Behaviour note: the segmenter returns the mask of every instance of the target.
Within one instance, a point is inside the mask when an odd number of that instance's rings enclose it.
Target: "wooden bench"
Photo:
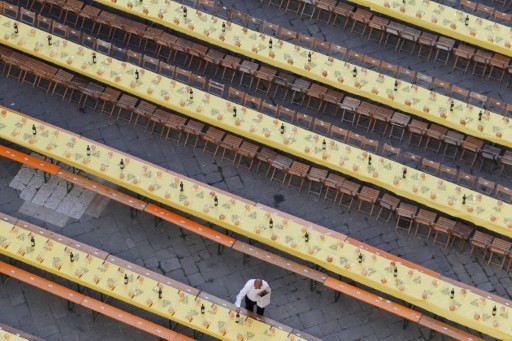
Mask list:
[[[79,175],[60,169],[56,175],[67,182],[67,184],[72,184],[67,186],[68,194],[74,185],[80,186],[107,198],[116,201],[129,207],[131,212],[131,218],[135,217],[138,211],[143,211],[148,203],[143,201],[99,183]]]
[[[441,321],[437,320],[423,314],[418,322],[422,326],[426,327],[430,330],[433,330],[450,337],[456,340],[477,341],[484,341],[484,339],[480,338],[456,328]]]
[[[15,150],[2,145],[0,145],[0,155],[15,161],[19,162],[36,169],[43,171],[44,177],[44,181],[47,182],[49,178],[49,175],[55,175],[60,169],[60,167],[56,165],[46,161],[40,159]]]
[[[4,324],[0,323],[0,339],[3,340],[9,340],[7,339],[16,340],[22,340],[39,341],[43,341],[43,339],[37,337]],[[6,334],[10,334],[7,337]],[[15,336],[16,338],[13,337]]]
[[[234,244],[232,248],[242,253],[245,265],[251,256],[295,273],[307,278],[311,279],[311,290],[313,290],[317,283],[322,283],[326,280],[327,276],[321,272],[310,268],[306,266],[290,260],[241,241],[237,240]]]
[[[96,314],[102,314],[129,325],[165,340],[184,341],[189,341],[194,339],[175,332],[152,322],[90,297],[31,273],[0,261],[0,273],[13,278],[64,299],[68,302],[68,309],[72,309],[73,305],[80,305],[92,311]],[[36,338],[33,340],[40,340]]]
[[[223,246],[232,247],[235,241],[235,239],[210,228],[200,224],[192,220],[179,215],[159,206],[150,203],[146,206],[144,211],[154,216],[155,218],[155,227],[163,220],[164,220],[201,236],[214,241],[219,244],[218,251],[220,255]]]

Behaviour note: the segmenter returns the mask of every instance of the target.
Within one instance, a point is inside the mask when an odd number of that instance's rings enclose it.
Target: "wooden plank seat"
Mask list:
[[[25,164],[30,167],[40,170],[48,174],[55,175],[60,171],[60,167],[51,163],[29,155],[15,150],[6,146],[0,145],[0,155],[15,161]]]
[[[210,228],[204,226],[198,223],[151,203],[148,203],[145,208],[144,211],[154,216],[155,218],[155,225],[157,225],[163,220],[179,226],[180,228],[188,230],[201,236],[214,241],[224,246],[231,247],[235,241],[235,239]]]
[[[14,328],[10,326],[0,323],[0,339],[5,340],[11,339],[13,335],[14,336],[21,338],[25,340],[34,341],[43,341],[43,339],[37,337],[20,330]],[[11,334],[8,336],[4,334],[6,334]]]
[[[0,261],[0,273],[13,278],[64,299],[68,302],[68,308],[71,308],[74,304],[82,306],[90,310],[94,313],[104,315],[158,337],[162,339],[178,341],[178,340],[189,341],[193,339],[140,317],[132,314],[103,302],[70,289],[66,287],[16,267]],[[42,339],[32,337],[27,340],[40,340]]]
[[[315,270],[303,265],[272,253],[241,241],[237,240],[232,247],[235,250],[240,252],[245,255],[243,261],[245,265],[248,261],[249,257],[253,257],[277,266],[300,275],[300,276],[308,278],[311,280],[311,290],[315,287],[317,283],[324,283],[327,277],[327,275],[319,271]]]
[[[423,326],[456,340],[477,341],[482,341],[485,340],[476,336],[463,331],[443,322],[430,317],[423,314],[418,322],[422,326]]]

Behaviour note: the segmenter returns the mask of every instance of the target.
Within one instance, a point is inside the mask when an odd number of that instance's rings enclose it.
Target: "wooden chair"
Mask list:
[[[327,170],[314,167],[311,168],[306,176],[306,180],[309,181],[308,191],[307,195],[313,194],[318,196],[320,198],[323,189],[323,185],[327,178],[328,174]]]
[[[263,163],[268,165],[266,172],[265,173],[267,177],[271,169],[270,164],[277,156],[279,154],[274,150],[270,149],[266,147],[262,147],[257,153],[255,157],[255,158],[258,162],[257,168],[256,169],[256,173],[259,173],[260,168],[262,164]]]
[[[277,74],[277,70],[276,69],[264,66],[261,66],[260,69],[255,72],[254,76],[257,80],[256,84],[255,89],[256,92],[260,91],[264,93],[268,96],[269,93],[271,89],[273,80],[276,74]]]
[[[368,213],[370,218],[371,218],[373,212],[379,196],[380,195],[380,191],[369,187],[367,186],[363,186],[360,191],[356,196],[359,202],[358,209],[359,212],[364,212]],[[370,207],[368,211],[364,211],[364,203],[365,204]]]
[[[296,115],[296,119],[297,125],[303,128],[308,130],[311,128],[314,118],[308,115],[301,113],[297,113]]]
[[[441,177],[452,182],[454,181],[457,175],[457,169],[449,167],[443,164],[441,164],[439,169],[439,173]]]
[[[437,175],[439,171],[440,167],[440,163],[438,162],[437,162],[423,158],[421,162],[421,167],[420,169],[428,173],[435,175]]]
[[[458,221],[452,230],[451,233],[452,237],[451,246],[452,248],[456,240],[460,240],[461,242],[461,247],[459,251],[462,252],[466,243],[470,241],[470,236],[474,233],[474,229],[468,225],[464,224]]]
[[[357,7],[355,12],[350,13],[350,18],[352,21],[351,33],[356,33],[360,34],[361,38],[363,36],[365,32],[369,22],[371,19],[373,15],[373,13],[363,9],[359,7]],[[358,23],[361,28],[360,32],[357,31],[357,29]]]
[[[215,158],[219,150],[220,144],[226,133],[219,129],[211,126],[207,128],[206,132],[202,132],[198,135],[205,141],[203,148],[203,153],[206,152],[212,154],[214,158]],[[213,150],[210,150],[208,146],[213,145]]]
[[[406,230],[409,234],[414,221],[415,216],[418,209],[418,207],[414,205],[403,202],[400,202],[399,206],[396,208],[397,222],[396,220],[395,231],[402,229]],[[401,225],[401,223],[405,223],[405,226]]]
[[[230,55],[226,55],[220,60],[219,65],[223,70],[221,77],[221,80],[228,80],[232,83],[237,74],[237,71],[239,67],[241,62],[241,58],[235,57]]]
[[[290,87],[290,92],[291,90],[292,94],[290,102],[292,104],[296,104],[302,106],[303,103],[305,98],[305,94],[307,90],[311,86],[311,82],[303,78],[297,78],[294,82]]]
[[[405,25],[402,24],[394,21],[390,21],[386,26],[385,28],[386,38],[384,42],[384,46],[388,46],[390,45],[396,50],[401,42],[399,34],[405,29]]]
[[[272,117],[278,117],[278,107],[272,104],[265,101],[263,101],[261,106],[260,110],[262,113]]]
[[[452,71],[456,70],[460,70],[466,73],[468,69],[471,64],[472,59],[475,54],[475,49],[469,46],[461,43],[458,47],[453,49],[453,53],[456,59],[453,66]]]
[[[379,148],[379,141],[366,138],[365,138],[362,144],[362,147],[363,149],[376,154]]]
[[[483,146],[484,142],[477,138],[470,136],[466,136],[465,140],[461,143],[462,152],[459,161],[462,162],[466,162],[473,166]],[[466,160],[467,155],[470,157]]]
[[[455,131],[450,130],[446,134],[443,140],[445,147],[444,149],[443,156],[450,158],[455,159],[458,153],[460,146],[461,145],[464,138],[464,135]]]
[[[127,94],[122,94],[118,101],[117,102],[118,111],[117,116],[117,120],[124,120],[128,122],[130,125],[133,118],[133,115],[136,109],[136,106],[138,102],[138,98],[131,96]],[[127,112],[129,116],[122,116],[123,112]]]
[[[278,154],[274,159],[270,161],[270,168],[273,169],[270,179],[271,183],[274,179],[282,184],[283,186],[288,176],[288,172],[293,162],[293,160],[283,155]],[[281,177],[278,176],[281,175]]]
[[[141,100],[134,111],[135,117],[134,125],[135,127],[139,126],[147,130],[152,120],[152,117],[156,109],[156,105],[154,105],[145,101]]]
[[[346,143],[347,143],[358,148],[362,148],[363,145],[365,140],[365,137],[354,132],[350,131],[349,130]]]
[[[435,46],[437,50],[434,59],[434,61],[440,61],[444,62],[445,67],[446,66],[448,62],[454,47],[456,41],[453,39],[442,36],[440,36],[437,41],[435,45]]]
[[[340,108],[340,104],[344,98],[344,94],[341,92],[336,90],[330,89],[328,89],[326,94],[324,95],[323,100],[324,106],[322,112],[324,113],[327,111],[334,112],[333,116],[336,117],[338,112]],[[334,107],[334,110],[326,110],[331,107]]]
[[[486,195],[490,196],[495,191],[496,183],[485,179],[481,177],[479,177],[477,181],[476,190]]]
[[[254,96],[248,95],[250,94],[246,94],[244,98],[244,100],[243,105],[247,107],[252,108],[255,110],[259,111],[261,107],[262,101],[261,99]]]
[[[415,72],[404,67],[400,66],[399,68],[398,75],[397,79],[398,78],[402,80],[405,80],[406,82],[413,83],[416,77],[416,73]]]
[[[237,168],[241,166],[251,170],[255,159],[259,149],[259,146],[250,142],[246,140],[244,140],[236,152],[239,157],[238,160],[237,164]],[[244,164],[245,159],[247,161],[247,165]]]
[[[46,32],[51,32],[52,28],[53,21],[50,19],[43,16],[39,13],[37,13],[37,27],[41,30],[42,30]]]
[[[403,154],[404,156],[404,164],[410,167],[416,168],[417,169],[421,162],[421,157],[417,155],[410,152],[407,152]]]
[[[160,109],[156,109],[152,117],[152,123],[151,128],[150,135],[159,135],[161,139],[162,138],[166,135],[166,131],[167,129],[165,125],[169,118],[172,114],[170,112]]]
[[[428,241],[430,236],[434,223],[437,217],[437,214],[433,212],[425,210],[426,209],[420,209],[418,213],[414,218],[414,222],[416,225],[415,236],[426,237]],[[420,229],[422,226],[427,228],[427,233],[422,233]]]
[[[476,13],[477,16],[482,17],[489,19],[493,17],[494,15],[495,9],[486,5],[482,3],[478,3],[480,4],[477,4]]]
[[[387,158],[396,160],[397,161],[399,157],[401,149],[390,145],[387,143],[386,142],[383,146],[382,151],[382,155]]]
[[[330,56],[340,60],[345,60],[347,53],[347,48],[333,43],[331,43],[330,46]]]
[[[468,0],[460,0],[459,7],[459,9],[464,9],[466,12],[473,13],[476,11],[476,3]]]
[[[416,79],[415,84],[416,84],[421,87],[423,87],[427,89],[430,89],[432,85],[433,81],[433,77],[430,76],[422,73],[417,72],[419,73],[416,73]]]
[[[490,70],[488,75],[488,79],[492,79],[501,82],[504,78],[512,59],[503,55],[495,53],[493,57],[489,61]]]
[[[433,229],[435,232],[433,243],[434,245],[437,243],[447,248],[451,241],[451,232],[456,224],[456,222],[447,218],[443,217],[439,217],[439,218],[435,224],[434,222]]]
[[[303,186],[307,175],[310,169],[310,166],[304,163],[297,161],[293,161],[288,170],[287,169],[288,179],[288,188],[294,186],[300,192]],[[297,179],[299,183],[293,184],[294,179]]]
[[[492,264],[500,266],[500,271],[503,267],[512,247],[512,243],[508,241],[498,238],[494,238],[489,248],[490,254],[487,264]],[[498,256],[498,262],[494,262],[493,259],[495,255]],[[500,263],[499,260],[500,255],[502,257],[502,261]]]
[[[421,31],[408,26],[406,26],[403,31],[399,31],[399,35],[400,41],[398,48],[398,53],[403,51],[412,55],[414,52],[419,38],[421,33]]]
[[[294,122],[295,118],[295,111],[292,110],[282,106],[278,106],[278,111],[277,118],[280,118],[278,119],[290,122]]]
[[[486,74],[487,70],[489,66],[490,60],[493,56],[493,53],[480,49],[478,49],[472,57],[473,66],[472,75],[475,76],[480,76],[482,79]]]
[[[142,54],[132,50],[128,49],[127,52],[127,57],[126,61],[129,63],[139,66],[141,65],[142,60],[143,56]]]
[[[336,204],[339,194],[339,189],[342,185],[345,180],[345,178],[339,175],[333,173],[329,173],[329,174],[322,184],[325,189],[324,201],[333,201],[334,204]],[[334,192],[334,196],[330,195],[333,190]]]
[[[279,71],[277,75],[275,76],[273,80],[275,85],[275,88],[273,96],[275,99],[280,97],[277,96],[279,89],[281,88],[285,89],[284,94],[281,98],[283,100],[286,98],[292,84],[295,82],[296,78],[294,75],[288,72],[284,71]]]
[[[494,21],[498,23],[501,23],[509,26],[512,21],[512,13],[506,13],[496,10],[494,13],[492,21]],[[505,2],[509,0],[493,0],[493,2],[496,1],[500,1]]]
[[[385,193],[381,199],[380,197],[379,204],[380,208],[376,218],[377,222],[381,217],[382,213],[388,211],[388,213],[387,217],[382,216],[382,217],[386,222],[390,222],[389,221],[395,212],[400,202],[400,199],[387,193]]]
[[[380,67],[379,72],[395,78],[398,76],[398,72],[399,68],[397,65],[382,61],[380,65]]]
[[[498,199],[503,201],[507,203],[512,203],[512,189],[505,187],[499,184],[496,186],[495,197]]]
[[[455,85],[452,85],[451,90],[451,97],[461,99],[459,100],[466,101],[469,95],[469,90],[459,87]]]
[[[491,244],[494,237],[490,235],[484,233],[477,230],[474,234],[470,240],[471,249],[471,253],[472,255],[475,249],[476,248],[484,250],[482,256],[481,261],[483,262]]]
[[[222,83],[216,82],[210,79],[208,82],[208,93],[210,93],[220,97],[223,97],[224,95],[225,85]]]
[[[228,100],[233,101],[239,104],[242,104],[245,98],[246,94],[245,92],[240,91],[235,88],[231,87],[229,87],[228,92]]]
[[[448,129],[442,126],[435,124],[431,124],[429,128],[425,131],[425,135],[427,139],[425,146],[425,150],[431,150],[439,154],[441,148]]]
[[[307,49],[313,50],[314,46],[314,39],[312,36],[305,34],[299,33],[298,36],[296,43],[300,46]]]
[[[305,94],[308,98],[308,100],[306,106],[307,109],[313,109],[319,112],[323,104],[323,100],[328,90],[328,88],[314,83],[307,89],[306,88]]]
[[[417,56],[420,58],[425,58],[428,62],[430,59],[435,46],[437,41],[439,38],[439,36],[428,32],[423,31],[420,35],[417,40],[418,46],[418,51]]]
[[[408,145],[411,145],[420,148],[422,142],[427,130],[428,130],[428,123],[414,119],[413,118],[407,127],[407,129],[409,132]]]
[[[219,146],[223,149],[221,157],[221,161],[227,160],[235,163],[238,154],[238,150],[241,145],[243,140],[239,137],[231,134],[226,134],[222,141],[220,142]]]
[[[176,67],[175,72],[175,79],[178,81],[187,85],[189,85],[191,81],[191,78],[192,72],[187,70]]]
[[[315,118],[313,124],[313,131],[317,133],[322,135],[327,136],[329,135],[332,124],[321,120],[317,118]]]
[[[446,95],[448,95],[450,91],[451,85],[450,83],[440,79],[435,79],[434,82],[434,90],[438,92],[440,92]]]
[[[333,26],[341,27],[345,29],[349,22],[350,14],[353,12],[354,6],[344,2],[338,2],[336,6],[334,7],[333,12],[334,16],[333,21]]]
[[[330,133],[330,137],[341,142],[345,142],[348,136],[348,131],[340,127],[335,126],[331,126]]]
[[[356,117],[356,111],[360,104],[361,104],[361,100],[349,96],[345,96],[342,103],[340,103],[340,107],[342,110],[342,115],[341,122],[348,122],[354,125]]]
[[[285,9],[285,13],[289,13],[287,12],[289,11],[297,15],[299,15],[299,12],[301,12],[302,8],[303,7],[305,3],[303,1],[295,0],[286,0],[287,2]]]
[[[472,189],[474,186],[476,181],[476,177],[461,170],[458,174],[457,183],[470,189]]]
[[[340,195],[340,200],[339,205],[343,207],[345,207],[350,211],[354,199],[358,192],[361,187],[359,184],[348,180],[345,180],[342,184],[338,189],[338,191]],[[343,199],[346,196],[350,197],[348,198],[348,202],[344,202]]]
[[[368,21],[368,26],[370,29],[368,36],[368,40],[373,40],[371,34],[375,32],[379,34],[377,37],[376,41],[378,41],[381,45],[385,35],[386,26],[389,24],[390,20],[385,18],[375,15]]]
[[[168,64],[161,61],[159,62],[158,73],[161,75],[168,78],[174,79],[175,75],[176,67],[173,65]]]
[[[297,38],[297,33],[293,31],[287,29],[283,27],[282,26],[279,32],[279,38],[282,40],[288,41],[291,43],[295,43],[295,42]]]

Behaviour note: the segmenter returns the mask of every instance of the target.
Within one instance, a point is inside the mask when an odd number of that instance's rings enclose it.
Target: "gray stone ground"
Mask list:
[[[267,310],[267,316],[326,340],[424,340],[428,334],[426,330],[413,324],[402,331],[402,320],[345,296],[334,304],[333,291],[320,287],[311,293],[308,280],[252,258],[246,266],[242,266],[242,256],[229,249],[219,256],[214,243],[188,233],[182,238],[176,227],[165,223],[154,229],[152,218],[143,214],[131,220],[128,209],[112,201],[105,207],[94,198],[91,205],[84,204],[85,213],[78,219],[79,213],[69,210],[60,211],[43,199],[47,194],[22,195],[18,186],[9,186],[22,170],[20,165],[0,158],[0,211],[25,219],[201,289],[230,301],[248,278],[261,276],[269,281],[274,291],[272,304]],[[366,215],[332,206],[293,190],[273,185],[261,174],[234,167],[231,163],[222,162],[191,148],[164,142],[144,131],[110,119],[88,108],[85,113],[78,110],[75,103],[67,103],[0,75],[0,104],[10,107],[188,176],[347,234],[355,238],[464,282],[508,298],[512,297],[512,280],[510,274],[481,263],[466,250],[461,253],[432,246],[430,242],[394,231],[394,223],[376,223]],[[144,340],[153,337],[104,317],[93,323],[89,311],[76,307],[73,313],[68,312],[64,301],[10,279],[0,292],[0,321],[49,340]],[[344,45],[375,57],[411,68],[508,102],[512,102],[511,91],[495,82],[477,79],[432,62],[426,62],[408,54],[398,53],[338,28],[303,20],[255,0],[222,2],[228,6],[234,3],[236,8],[288,28]],[[411,147],[411,152],[451,165],[509,186],[511,180],[456,164],[451,160]],[[165,325],[165,320],[118,302],[111,303]],[[56,183],[51,196],[59,197],[59,187]],[[334,120],[329,116],[308,112],[327,120]],[[178,331],[191,335],[189,330],[178,326]],[[308,114],[306,108],[291,107]],[[382,145],[386,141],[378,135],[369,135],[380,139]],[[53,276],[48,276],[54,280],[66,283]],[[434,334],[434,340],[444,339]],[[387,142],[397,145],[396,140]]]

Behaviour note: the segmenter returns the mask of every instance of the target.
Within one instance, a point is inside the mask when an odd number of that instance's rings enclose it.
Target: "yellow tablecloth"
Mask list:
[[[50,47],[47,42],[47,33],[19,24],[19,33],[1,36],[0,42],[116,87],[144,98],[150,101],[253,140],[271,146],[329,168],[377,185],[393,192],[449,214],[469,221],[506,236],[512,237],[512,223],[511,206],[423,173],[407,167],[407,178],[402,180],[402,164],[376,156],[372,156],[372,165],[368,165],[368,155],[360,150],[310,132],[199,90],[193,90],[193,100],[189,99],[191,87],[140,68],[139,79],[135,79],[135,66],[96,53],[96,63],[91,62],[93,51],[54,36]],[[40,138],[45,138],[46,149],[58,148],[59,155],[68,159],[72,158],[80,162],[85,153],[85,146],[79,146],[74,150],[74,143],[59,144],[53,135],[34,138],[27,134],[32,134],[29,123],[28,128],[23,130],[11,127],[9,139],[16,139],[40,147],[42,143],[34,143]],[[132,173],[127,175],[127,180],[141,188],[157,190],[164,195],[173,190],[163,187],[158,177],[142,175],[146,172],[129,168]],[[89,158],[98,162],[96,170],[103,168],[112,172],[112,166],[120,161],[104,159],[105,151],[100,158]],[[8,18],[0,16],[0,27],[13,25],[13,21]],[[468,198],[466,206],[461,204],[463,194]],[[237,116],[233,118],[233,106],[238,106]],[[286,125],[284,134],[280,133],[281,124]],[[512,127],[502,124],[505,130]],[[237,221],[236,214],[231,220]],[[189,204],[197,205],[189,199]],[[115,174],[117,179],[121,174]]]
[[[437,273],[424,273],[411,265],[401,265],[398,257],[392,260],[398,268],[398,277],[394,278],[389,269],[393,267],[389,259],[376,252],[364,251],[370,249],[367,245],[342,240],[333,234],[299,219],[295,220],[277,211],[232,197],[227,193],[166,170],[97,143],[77,136],[66,131],[18,113],[0,107],[0,137],[66,163],[174,208],[262,242],[379,290],[469,327],[497,337],[512,336],[512,324],[500,323],[498,327],[492,326],[493,320],[488,318],[474,321],[472,313],[486,314],[486,310],[478,305],[464,305],[465,309],[450,310],[451,299],[446,300],[445,293],[446,286]],[[439,193],[438,201],[450,195],[444,193],[446,189],[429,188],[428,177],[421,181],[421,173],[411,171],[408,178],[396,186],[418,186],[418,192]],[[457,296],[456,302],[464,303],[463,297],[473,297],[467,294]],[[475,197],[475,202],[468,198],[467,207],[480,204]],[[421,298],[424,290],[431,290],[426,299]],[[387,161],[378,168],[386,169],[391,164]],[[86,155],[87,144],[91,149],[91,156]],[[454,205],[460,205],[460,198],[454,198]],[[218,199],[218,206],[213,205],[215,195]],[[358,262],[360,252],[363,256],[363,263]],[[119,164],[122,158],[125,167],[121,169]],[[429,287],[426,283],[432,283],[435,279],[439,281]],[[32,133],[33,124],[37,132],[35,137]],[[367,172],[366,166],[357,171]],[[375,164],[379,166],[380,162],[376,157]],[[481,202],[492,199],[483,197]],[[505,204],[499,208],[505,211]],[[357,162],[359,155],[354,157]]]
[[[327,56],[317,52],[312,53],[312,62],[308,64],[308,54],[310,50],[273,38],[273,49],[269,50],[269,41],[271,37],[252,30],[245,29],[240,25],[228,23],[225,33],[221,33],[223,20],[188,7],[186,23],[183,17],[182,4],[167,0],[155,0],[142,2],[130,0],[119,0],[114,3],[110,0],[95,0],[98,2],[157,23],[204,41],[274,66],[279,68],[288,70],[313,80],[372,100],[476,137],[507,146],[512,148],[512,125],[504,116],[483,110],[482,120],[478,120],[480,109],[455,99],[454,111],[449,111],[450,99],[446,96],[401,80],[398,91],[394,91],[394,78]],[[357,76],[353,77],[354,66],[357,70]],[[127,6],[132,2],[132,8]],[[509,31],[504,28],[505,34]]]
[[[28,341],[28,339],[22,337],[4,330],[1,330],[0,328],[0,340],[19,341],[24,341],[22,340]]]
[[[455,8],[447,6],[428,0],[407,0],[405,4],[401,1],[379,0],[349,0],[352,2],[368,7],[374,11],[379,12],[386,15],[444,35],[459,40],[505,55],[512,57],[512,28],[475,15],[469,14]],[[468,25],[465,24],[468,17]]]
[[[241,323],[235,323],[235,313],[228,308],[200,298],[185,291],[176,289],[167,283],[158,282],[148,277],[131,271],[126,267],[121,267],[104,259],[78,250],[58,241],[58,235],[54,234],[45,237],[8,222],[0,220],[0,253],[31,265],[118,299],[222,340],[249,340],[253,338],[259,340],[305,340],[296,336],[288,339],[290,331],[285,331],[246,316],[241,316]],[[30,238],[34,238],[34,247]],[[200,312],[204,304],[204,313]],[[126,275],[128,283],[124,284]],[[74,261],[69,260],[72,254]],[[159,293],[161,289],[161,299]]]

